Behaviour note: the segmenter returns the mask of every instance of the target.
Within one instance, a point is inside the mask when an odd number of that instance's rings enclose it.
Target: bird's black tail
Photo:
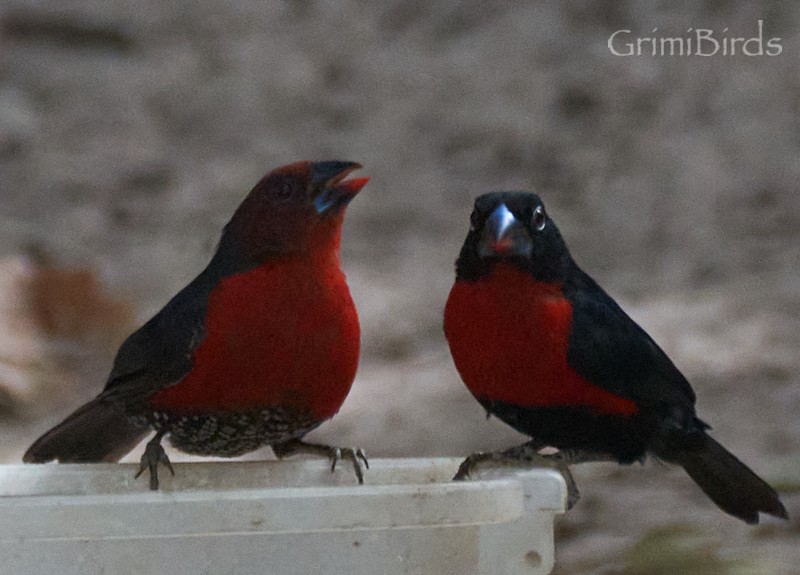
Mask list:
[[[704,433],[701,444],[689,450],[676,450],[668,460],[681,465],[690,476],[720,509],[750,524],[759,523],[759,512],[786,519],[788,515],[775,490],[721,445]]]
[[[42,463],[53,460],[69,463],[116,462],[134,448],[150,430],[148,424],[136,422],[126,415],[120,405],[100,396],[77,410],[56,426],[40,437],[24,454],[23,461],[27,463]]]

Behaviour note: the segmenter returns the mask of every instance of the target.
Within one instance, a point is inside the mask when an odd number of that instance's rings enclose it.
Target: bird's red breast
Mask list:
[[[445,331],[456,367],[465,383],[475,397],[481,400],[500,401],[524,407],[549,407],[558,406],[585,407],[598,414],[631,414],[637,411],[636,404],[590,383],[569,366],[567,354],[573,319],[572,307],[559,284],[541,282],[509,263],[497,263],[490,273],[474,281],[457,281],[451,291],[445,310]]]
[[[223,278],[210,294],[204,327],[205,336],[193,354],[193,366],[189,374],[176,384],[156,392],[150,399],[152,408],[177,413],[190,413],[247,410],[254,408],[280,406],[308,411],[321,421],[335,415],[348,393],[355,376],[359,356],[360,334],[357,314],[338,262],[338,236],[325,249],[291,258],[271,260],[250,271]]]

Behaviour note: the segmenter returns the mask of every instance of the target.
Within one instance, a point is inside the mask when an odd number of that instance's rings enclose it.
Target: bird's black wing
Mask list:
[[[146,415],[147,409],[146,398],[156,390],[177,383],[191,370],[193,351],[203,336],[203,328],[208,299],[213,281],[207,269],[177,295],[157,314],[123,343],[117,355],[105,389],[98,397],[78,409],[35,441],[22,457],[25,462],[45,462],[53,460],[75,463],[107,461],[117,461],[137,445],[150,429],[146,419],[131,416]]]
[[[564,285],[564,294],[573,304],[573,321],[568,350],[568,362],[580,375],[592,383],[621,397],[634,401],[640,406],[646,406],[670,412],[677,408],[683,420],[687,415],[694,419],[695,395],[689,383],[665,353],[640,326],[625,313],[619,306],[599,285],[580,269],[576,268],[574,273]]]
[[[215,282],[206,269],[174,297],[152,318],[138,330],[129,336],[121,346],[116,356],[113,367],[101,396],[109,400],[121,403],[134,410],[149,395],[159,389],[175,384],[191,371],[193,352],[204,336],[204,325],[209,295]]]

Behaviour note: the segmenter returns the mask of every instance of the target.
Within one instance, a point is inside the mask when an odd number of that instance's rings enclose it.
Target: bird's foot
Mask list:
[[[471,477],[473,472],[482,467],[489,467],[494,468],[515,466],[519,464],[518,460],[504,457],[503,452],[478,452],[470,454],[460,465],[457,472],[453,478],[454,481],[459,481],[467,479]]]
[[[288,456],[302,453],[321,456],[328,458],[331,462],[331,472],[335,471],[337,463],[345,460],[351,462],[357,479],[359,484],[364,484],[364,468],[369,469],[369,464],[364,450],[360,448],[330,446],[322,444],[306,443],[299,439],[295,439],[283,443],[275,444],[271,446],[277,457],[281,459]]]
[[[556,468],[561,474],[565,481],[567,489],[567,510],[571,510],[580,498],[580,492],[572,474],[567,464],[563,464],[556,467]]]
[[[576,504],[580,498],[580,494],[576,483],[568,466],[574,464],[592,462],[616,462],[617,458],[610,454],[606,453],[578,450],[565,449],[545,456],[550,459],[553,463],[554,468],[558,470],[564,478],[567,485],[568,494],[567,503],[567,509],[571,509]]]
[[[473,472],[480,468],[524,467],[528,468],[543,467],[557,470],[564,478],[567,488],[567,509],[571,509],[580,499],[580,493],[568,464],[586,461],[596,461],[597,454],[575,451],[561,451],[551,454],[542,454],[538,452],[544,445],[532,441],[503,451],[479,453],[472,454],[463,461],[453,479],[457,481],[469,478]]]
[[[148,468],[150,476],[150,490],[158,490],[159,486],[158,473],[158,468],[159,464],[165,465],[174,477],[175,474],[174,469],[165,451],[160,442],[165,433],[158,432],[154,438],[147,443],[145,450],[140,460],[140,466],[135,476],[137,479]]]
[[[545,446],[535,441],[530,441],[503,451],[487,452],[479,452],[469,455],[461,464],[453,480],[459,481],[469,478],[473,472],[480,468],[493,468],[531,466],[544,466],[540,462],[543,457],[538,451]]]

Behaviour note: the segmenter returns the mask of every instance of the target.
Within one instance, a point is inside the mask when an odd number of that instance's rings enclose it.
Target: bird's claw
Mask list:
[[[455,482],[470,478],[473,471],[482,466],[500,467],[521,466],[529,467],[538,466],[554,469],[560,472],[565,481],[567,489],[567,509],[571,509],[580,500],[580,493],[568,465],[576,460],[581,461],[588,459],[587,455],[581,452],[559,452],[547,455],[543,455],[538,452],[540,446],[533,442],[525,444],[502,451],[496,452],[479,452],[469,455],[460,465],[453,479]]]
[[[354,448],[350,447],[344,448],[312,443],[306,443],[298,439],[294,439],[289,441],[272,445],[273,450],[280,459],[298,453],[303,453],[327,457],[331,462],[331,472],[335,471],[338,462],[342,460],[349,460],[353,465],[354,471],[359,484],[364,484],[364,475],[362,464],[363,463],[364,468],[369,469],[369,464],[364,450],[360,448]]]
[[[567,488],[567,510],[571,510],[580,499],[580,492],[574,479],[570,469],[565,465],[562,467],[558,468],[565,481]]]
[[[135,479],[139,478],[145,470],[149,470],[150,477],[150,481],[149,485],[151,490],[158,490],[159,486],[158,473],[158,468],[159,464],[165,465],[168,469],[174,478],[175,473],[174,469],[164,449],[160,444],[163,434],[158,434],[147,444],[144,452],[140,460],[140,467],[135,475]]]
[[[359,484],[364,484],[364,476],[362,466],[362,461],[365,468],[369,470],[369,464],[364,450],[360,448],[354,448],[350,447],[346,448],[335,447],[331,447],[331,452],[330,456],[331,462],[331,473],[335,471],[337,463],[342,460],[347,460],[351,462]]]
[[[478,452],[470,454],[461,464],[453,480],[457,481],[466,479],[470,477],[473,471],[482,466],[501,467],[519,466],[524,463],[530,463],[542,457],[538,453],[537,448],[528,443],[504,451],[486,452]]]
[[[453,478],[454,481],[461,481],[470,478],[473,471],[483,462],[494,459],[497,454],[492,452],[488,453],[478,452],[469,455],[460,465],[457,472]]]

